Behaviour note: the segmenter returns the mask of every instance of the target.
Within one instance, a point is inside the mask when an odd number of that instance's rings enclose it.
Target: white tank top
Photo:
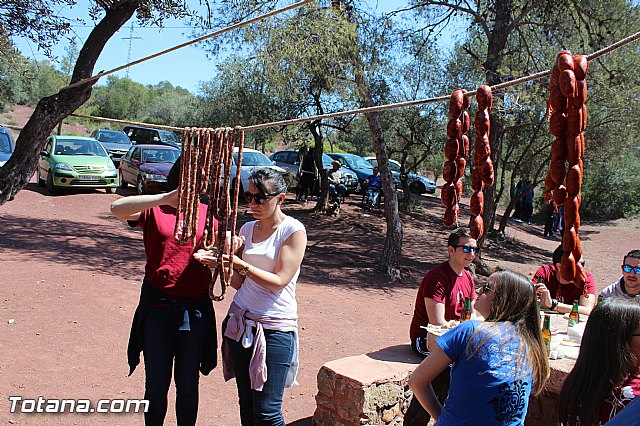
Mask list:
[[[255,314],[293,320],[297,320],[297,305],[295,294],[297,281],[300,271],[299,267],[291,281],[281,290],[275,292],[267,289],[254,282],[250,277],[246,277],[242,285],[235,295],[233,301],[242,308],[250,311]],[[299,221],[289,216],[288,215],[268,239],[258,243],[252,243],[253,231],[256,221],[247,222],[241,228],[238,234],[245,237],[245,244],[242,258],[252,265],[260,269],[271,272],[275,272],[276,260],[282,245],[293,233],[301,230],[306,233],[304,225]]]

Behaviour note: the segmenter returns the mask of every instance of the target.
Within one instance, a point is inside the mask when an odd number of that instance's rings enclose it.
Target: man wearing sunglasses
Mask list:
[[[573,281],[568,281],[562,278],[560,271],[562,257],[565,253],[561,245],[557,247],[552,256],[553,264],[544,265],[539,268],[534,275],[533,279],[533,283],[540,298],[541,307],[545,309],[552,310],[562,313],[571,312],[574,302],[578,301],[578,310],[580,314],[589,315],[595,304],[595,282],[593,276],[585,270],[587,279],[585,284],[587,297],[585,295],[585,289],[577,287]],[[538,284],[539,277],[542,279],[542,283]]]
[[[622,267],[621,265],[622,276],[614,283],[605,288],[600,295],[604,298],[614,296],[628,298],[640,298],[640,250],[632,250],[624,256]]]
[[[429,271],[422,280],[416,299],[410,330],[411,345],[414,352],[423,357],[429,356],[427,345],[427,331],[420,327],[429,324],[442,325],[451,320],[460,320],[465,298],[469,297],[472,302],[472,318],[476,317],[474,307],[476,296],[474,281],[470,272],[466,270],[474,260],[477,249],[477,241],[470,236],[470,229],[461,227],[453,231],[448,237],[447,246],[448,260],[442,263]],[[422,407],[417,398],[413,398],[405,415],[405,425],[426,425],[430,419],[429,413]],[[447,398],[450,385],[450,368],[446,368],[432,383],[434,391],[441,403]]]
[[[428,272],[423,279],[417,294],[410,330],[412,346],[415,352],[423,356],[429,355],[426,346],[427,331],[420,327],[428,324],[441,325],[451,320],[459,320],[464,304],[465,297],[470,297],[472,301],[472,307],[476,297],[474,281],[470,272],[466,270],[474,260],[477,249],[476,239],[471,238],[468,228],[458,228],[450,234],[447,244],[448,260],[442,263]]]

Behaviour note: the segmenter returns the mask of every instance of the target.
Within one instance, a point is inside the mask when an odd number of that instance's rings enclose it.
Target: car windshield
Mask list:
[[[331,168],[331,162],[334,161],[331,157],[326,154],[323,154],[322,157],[322,163],[324,168]]]
[[[267,156],[260,152],[248,151],[244,151],[242,157],[242,166],[269,166],[273,164],[271,160]],[[234,152],[234,161],[237,165],[238,154]]]
[[[7,153],[12,153],[12,145],[7,134],[3,133],[0,133],[0,152]]]
[[[131,145],[131,142],[124,132],[120,131],[115,131],[103,130],[98,132],[98,135],[97,139],[102,142],[108,143],[121,144]]]
[[[355,169],[372,169],[373,167],[372,165],[361,157],[357,156],[346,156],[345,159],[350,168]]]
[[[178,144],[180,143],[180,140],[176,134],[170,131],[161,130],[157,130],[161,141],[170,142],[172,142]]]
[[[401,168],[400,164],[392,160],[389,161],[389,166],[391,171],[400,173]],[[368,160],[373,166],[377,166],[378,164],[377,159],[373,158]]]
[[[177,159],[180,153],[178,150],[157,148],[155,149],[144,149],[142,152],[142,161],[146,163],[174,163]]]
[[[55,155],[78,155],[97,156],[104,157],[108,156],[102,145],[97,140],[89,139],[57,139],[55,146]]]

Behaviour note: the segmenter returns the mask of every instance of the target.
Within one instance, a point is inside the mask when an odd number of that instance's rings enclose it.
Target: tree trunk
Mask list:
[[[13,199],[15,195],[27,184],[37,168],[39,154],[46,140],[57,124],[87,101],[91,94],[91,90],[97,80],[70,88],[62,88],[58,93],[40,100],[30,118],[22,130],[16,142],[16,149],[8,162],[0,170],[0,205]],[[73,83],[91,76],[96,62],[106,43],[131,17],[140,4],[140,0],[133,0],[123,2],[107,11],[104,17],[91,32],[80,52],[76,63],[71,81]]]
[[[402,251],[403,231],[398,209],[397,193],[393,184],[389,167],[388,154],[378,112],[365,114],[366,115],[382,180],[382,188],[384,196],[384,208],[387,230],[384,247],[378,268],[395,279],[401,279],[401,274],[399,266]],[[361,67],[358,67],[355,78],[360,93],[363,108],[374,106],[369,88],[366,83]]]

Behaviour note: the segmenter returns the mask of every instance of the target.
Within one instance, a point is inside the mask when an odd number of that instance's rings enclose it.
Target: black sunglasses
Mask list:
[[[492,291],[492,287],[488,284],[490,283],[487,283],[477,289],[482,293],[480,294],[485,294],[491,291]]]
[[[455,247],[457,248],[462,247],[464,253],[470,253],[472,250],[475,254],[476,253],[478,252],[478,248],[477,246],[463,245],[459,245]]]
[[[248,203],[250,203],[254,201],[259,205],[263,204],[269,198],[274,196],[279,195],[279,193],[265,194],[256,194],[248,191],[244,193],[244,195]]]
[[[630,265],[625,264],[625,265],[622,266],[622,268],[625,273],[629,273],[633,270],[634,273],[640,275],[640,266],[637,266],[633,267]]]

